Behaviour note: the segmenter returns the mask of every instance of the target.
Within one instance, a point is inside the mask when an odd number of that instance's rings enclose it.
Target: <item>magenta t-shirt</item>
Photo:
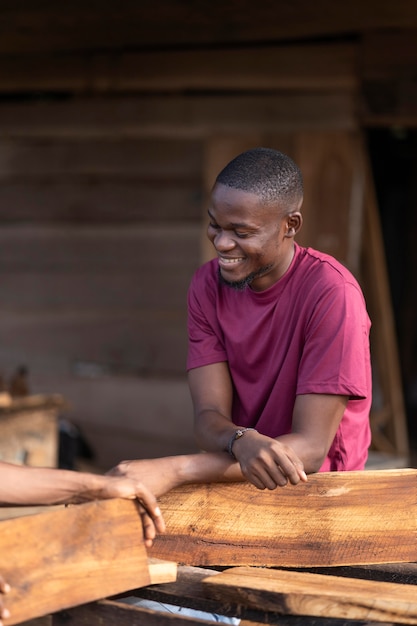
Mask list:
[[[371,439],[369,418],[372,396],[369,339],[370,323],[362,292],[356,280],[347,269],[333,258],[310,248],[303,248],[295,244],[295,255],[287,272],[277,283],[260,293],[252,290],[238,291],[219,283],[217,258],[205,264],[194,273],[188,293],[188,320],[189,344],[187,370],[223,361],[228,361],[234,387],[232,418],[236,424],[255,428],[263,434],[274,437],[291,432],[293,408],[297,394],[325,394],[348,395],[350,399],[328,455],[320,471],[359,470],[364,468]]]

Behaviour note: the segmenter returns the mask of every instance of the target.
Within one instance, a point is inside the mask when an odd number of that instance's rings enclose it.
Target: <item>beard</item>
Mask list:
[[[222,276],[220,268],[218,270],[219,282],[237,291],[243,291],[250,286],[253,281],[257,278],[267,273],[271,268],[273,264],[270,264],[250,273],[249,275],[242,279],[237,281],[228,281]]]

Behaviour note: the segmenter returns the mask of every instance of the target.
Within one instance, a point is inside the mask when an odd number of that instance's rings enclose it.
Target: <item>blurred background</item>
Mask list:
[[[212,254],[205,240],[206,196],[219,170],[239,152],[261,144],[290,154],[301,167],[305,179],[304,226],[298,241],[334,255],[351,269],[363,287],[373,322],[372,345],[374,376],[372,467],[412,466],[417,435],[417,10],[413,0],[367,0],[338,3],[327,0],[258,1],[132,0],[57,3],[47,0],[0,2],[0,378],[0,458],[18,462],[107,469],[122,459],[193,452],[192,409],[186,381],[186,293],[193,271]]]

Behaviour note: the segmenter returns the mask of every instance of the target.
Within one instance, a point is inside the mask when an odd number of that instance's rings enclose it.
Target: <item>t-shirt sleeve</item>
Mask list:
[[[227,357],[224,344],[223,335],[216,314],[216,301],[215,292],[210,292],[209,285],[203,280],[198,280],[198,274],[193,277],[190,285],[187,298],[188,308],[188,343],[187,370],[219,362],[227,361]]]
[[[370,323],[362,293],[354,283],[345,282],[328,288],[316,304],[306,328],[306,335],[300,364],[297,388],[297,394],[317,393],[347,395],[352,399],[361,399],[366,397],[368,392],[370,364],[369,337]]]

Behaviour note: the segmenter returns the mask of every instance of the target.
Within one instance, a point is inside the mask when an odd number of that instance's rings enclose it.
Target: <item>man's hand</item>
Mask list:
[[[289,482],[295,486],[301,481],[306,482],[307,478],[303,464],[291,447],[272,438],[262,435],[256,431],[247,431],[244,436],[236,440],[233,445],[233,453],[239,463],[244,477],[259,489],[268,489],[272,490],[279,486],[283,487]]]
[[[106,473],[110,476],[125,477],[140,482],[146,486],[156,497],[163,495],[175,487],[181,484],[180,472],[182,465],[182,457],[166,457],[151,459],[125,460],[121,462]]]
[[[129,499],[138,500],[140,504],[140,508],[146,546],[151,547],[157,533],[161,533],[165,532],[165,523],[157,502],[156,498],[146,485],[137,479],[128,477],[114,477],[106,475],[104,479],[103,483],[98,492],[98,497],[104,499],[115,498],[119,497]]]
[[[0,575],[0,626],[3,624],[2,620],[10,617],[10,612],[3,605],[3,599],[2,594],[6,594],[10,592],[10,588],[9,584],[5,582],[4,578]]]

